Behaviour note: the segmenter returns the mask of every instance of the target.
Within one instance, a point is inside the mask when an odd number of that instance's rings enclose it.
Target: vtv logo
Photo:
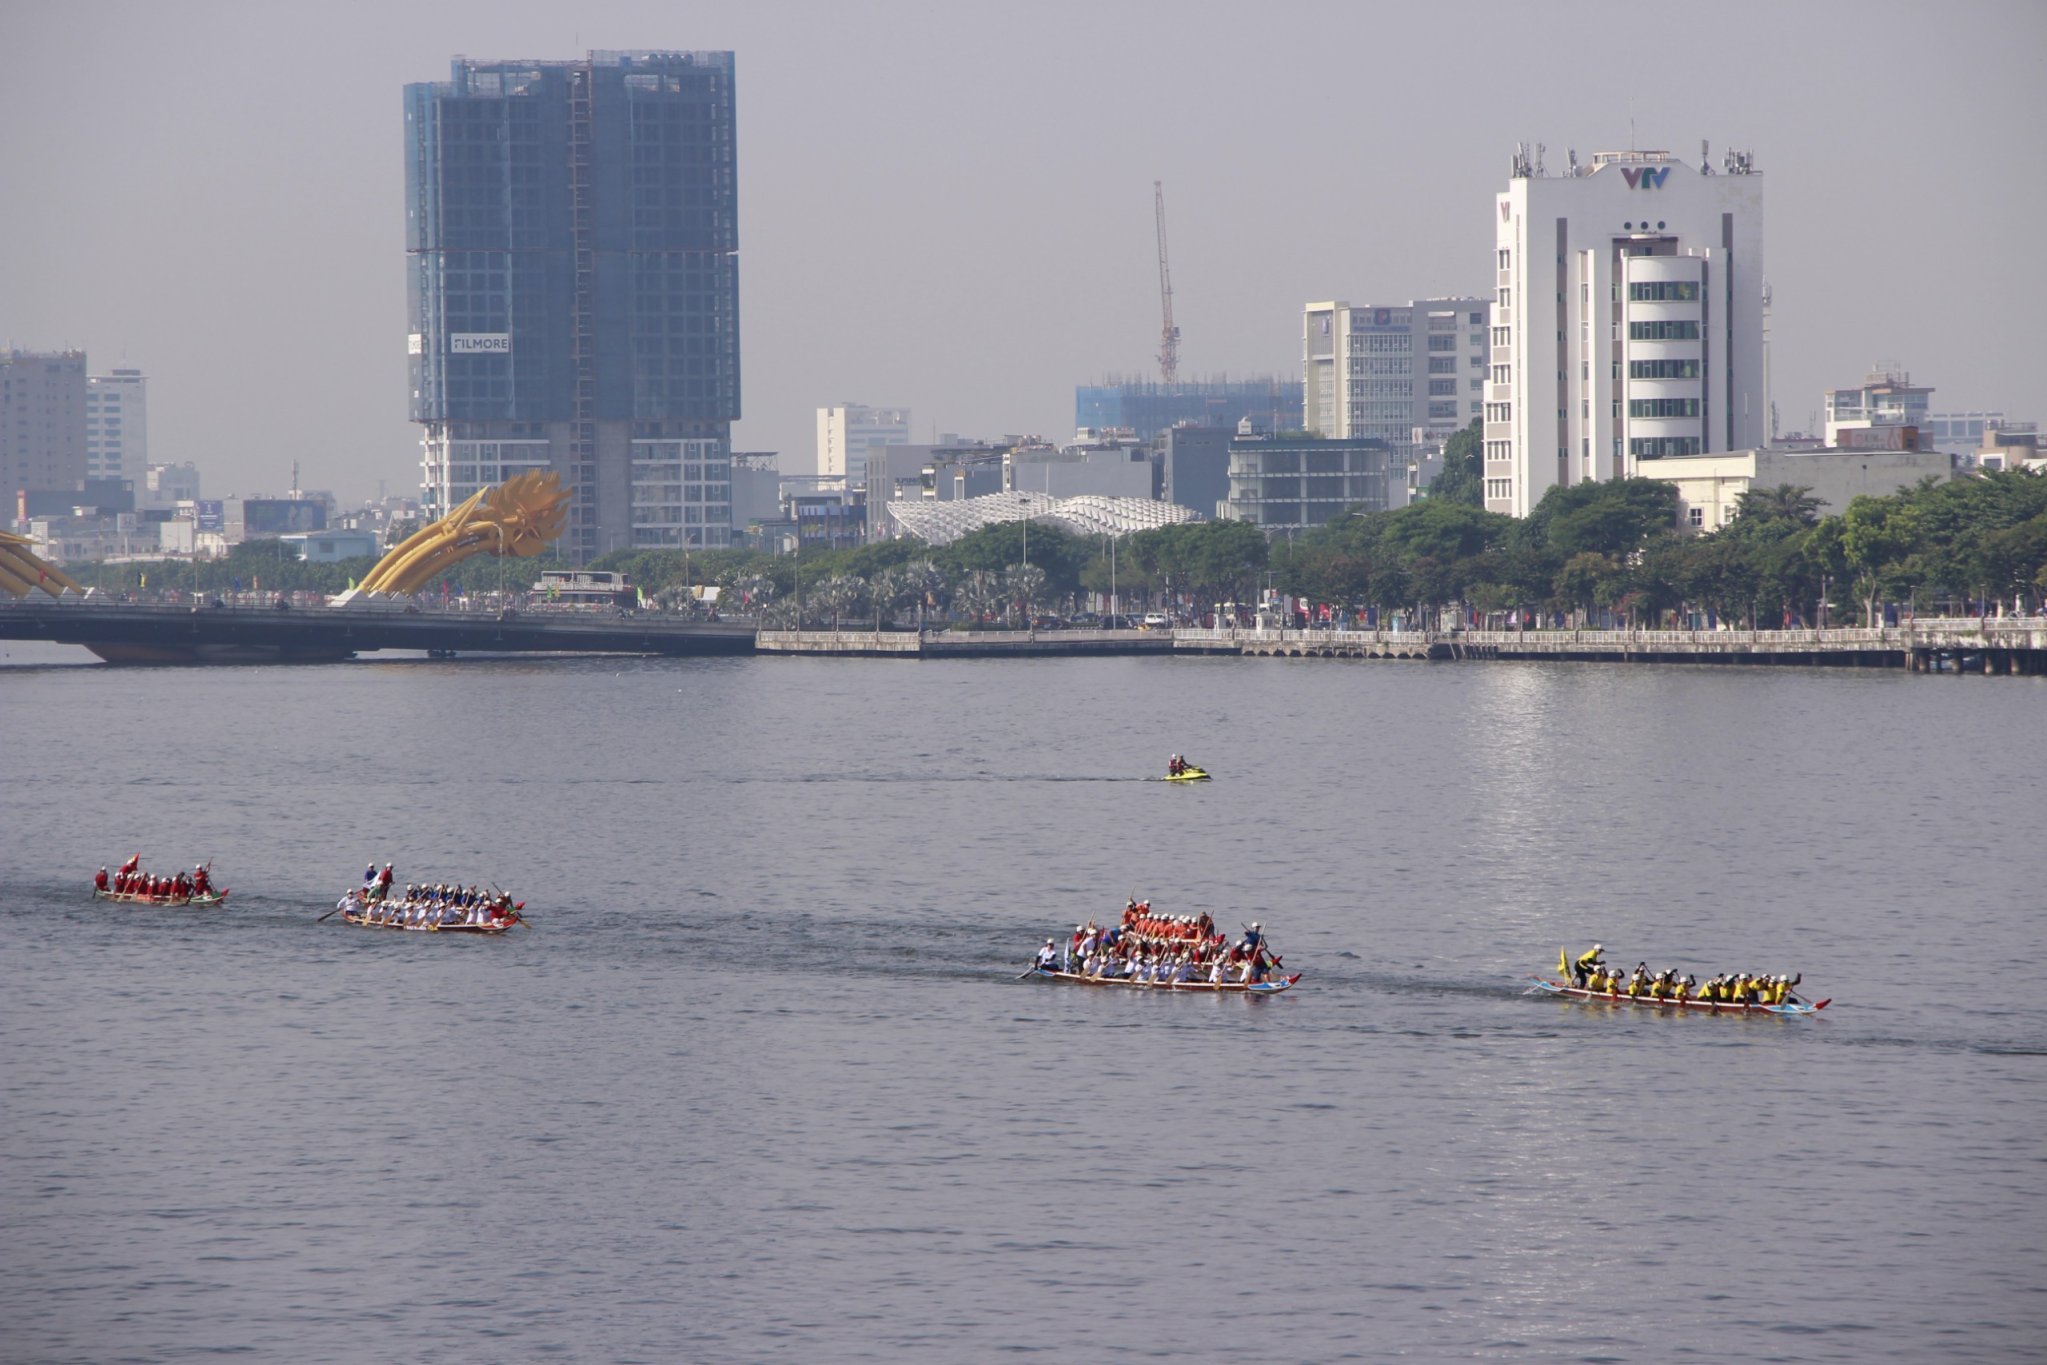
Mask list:
[[[1661,167],[1623,167],[1621,172],[1626,183],[1632,188],[1661,188],[1670,171],[1670,166]]]

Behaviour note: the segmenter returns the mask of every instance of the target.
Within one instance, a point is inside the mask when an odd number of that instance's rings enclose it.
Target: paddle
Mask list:
[[[344,897],[335,908],[318,917],[314,923],[322,922],[347,908],[351,902],[348,897]]]

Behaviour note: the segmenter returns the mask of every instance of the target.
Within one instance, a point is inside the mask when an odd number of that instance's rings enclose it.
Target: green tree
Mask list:
[[[1862,606],[1864,625],[1874,625],[1878,598],[1914,549],[1918,534],[1918,511],[1910,494],[1881,497],[1861,495],[1852,500],[1844,516],[1841,543],[1848,565],[1855,576],[1856,595]]]
[[[1818,524],[1822,504],[1809,487],[1781,483],[1772,488],[1748,488],[1738,499],[1736,524],[1762,522],[1786,522],[1808,527]]]
[[[1483,507],[1484,500],[1482,419],[1475,418],[1467,427],[1453,434],[1445,444],[1442,469],[1427,491],[1427,500]]]

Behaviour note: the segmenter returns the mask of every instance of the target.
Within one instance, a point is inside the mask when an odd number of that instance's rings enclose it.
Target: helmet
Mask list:
[[[1261,930],[1263,924],[1254,921],[1250,926],[1253,931]]]
[[[1603,951],[1603,945],[1596,942],[1592,947],[1592,951]]]

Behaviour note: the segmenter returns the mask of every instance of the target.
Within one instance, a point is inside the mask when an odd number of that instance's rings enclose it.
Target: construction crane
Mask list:
[[[1163,318],[1159,359],[1163,381],[1170,385],[1177,378],[1179,331],[1173,320],[1173,313],[1162,181],[1155,181],[1155,206],[1160,285]]]

